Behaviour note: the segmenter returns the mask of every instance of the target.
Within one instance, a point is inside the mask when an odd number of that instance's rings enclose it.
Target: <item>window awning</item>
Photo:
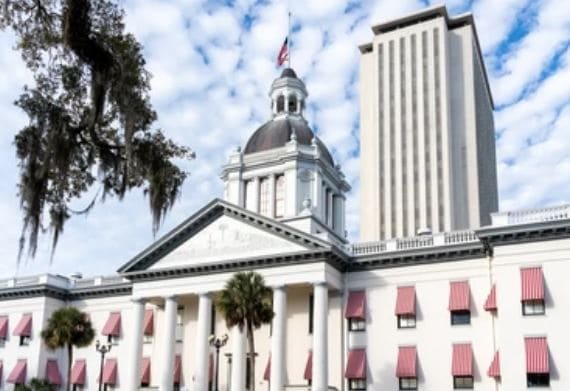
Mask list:
[[[521,301],[534,300],[544,300],[544,282],[543,275],[541,267],[535,267],[529,268],[521,269]]]
[[[8,335],[8,316],[0,316],[0,339],[4,339],[3,340],[7,339]]]
[[[472,348],[470,343],[464,343],[460,344],[453,344],[452,371],[452,376],[473,376],[473,357]]]
[[[151,309],[146,309],[144,315],[143,330],[143,334],[146,336],[152,336],[154,331],[154,311]]]
[[[120,336],[121,330],[121,312],[111,312],[106,322],[102,331],[102,335],[107,335],[119,337]]]
[[[497,378],[501,376],[500,368],[500,364],[499,351],[496,351],[493,359],[489,368],[488,369],[487,374],[490,378],[491,377]]]
[[[449,311],[453,311],[470,310],[470,290],[468,281],[457,281],[450,284]]]
[[[115,359],[107,359],[104,366],[103,373],[103,384],[111,385],[115,385],[117,381],[117,375],[118,369],[117,360]]]
[[[366,354],[365,349],[354,349],[349,351],[345,373],[345,377],[348,379],[366,379]]]
[[[548,347],[546,337],[525,337],[526,365],[527,373],[536,374],[544,374],[549,373],[549,366]]]
[[[351,291],[348,297],[347,304],[345,312],[345,318],[352,318],[365,319],[365,312],[366,300],[365,291]]]
[[[46,374],[45,376],[49,383],[53,385],[60,385],[62,384],[62,380],[58,365],[58,363],[56,359],[48,359],[46,363]]]
[[[141,384],[149,384],[150,382],[151,368],[151,362],[149,357],[143,357],[141,363],[141,375],[140,373],[141,378],[140,380]]]
[[[83,385],[85,384],[86,374],[86,362],[83,358],[82,360],[76,360],[72,368],[71,375],[71,384],[79,385]]]
[[[416,300],[415,287],[411,286],[405,287],[398,287],[397,291],[397,295],[395,311],[395,315],[415,315],[416,309]]]
[[[271,355],[269,355],[268,359],[264,372],[263,380],[268,381],[270,380],[271,364]]]
[[[16,336],[21,336],[30,337],[32,333],[32,315],[30,314],[24,314],[17,325],[13,333]]]
[[[399,378],[413,378],[417,377],[417,354],[415,346],[402,346],[404,347],[399,347],[397,364],[396,371],[396,376]]]
[[[496,291],[496,286],[494,283],[484,305],[484,309],[487,311],[493,311],[497,310]]]
[[[21,359],[17,361],[16,365],[10,373],[7,379],[7,383],[18,384],[25,384],[26,380],[27,364],[27,360]]]
[[[304,373],[304,379],[307,380],[312,380],[312,351],[309,351],[305,368]]]
[[[174,370],[173,383],[176,384],[180,384],[181,382],[181,366],[182,368],[181,362],[181,358],[180,354],[175,356],[174,365]]]

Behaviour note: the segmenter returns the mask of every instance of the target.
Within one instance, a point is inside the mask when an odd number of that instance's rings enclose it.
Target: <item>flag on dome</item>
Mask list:
[[[288,43],[288,37],[286,37],[284,41],[277,57],[277,65],[280,66],[287,60],[289,56]]]

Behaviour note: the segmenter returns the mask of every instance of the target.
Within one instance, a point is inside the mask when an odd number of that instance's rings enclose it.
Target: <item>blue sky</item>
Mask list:
[[[127,27],[144,45],[148,68],[152,74],[152,100],[159,117],[158,125],[171,137],[195,150],[198,158],[187,167],[191,172],[178,203],[169,215],[159,235],[163,234],[211,199],[221,196],[220,168],[231,151],[243,144],[254,130],[269,118],[268,88],[279,72],[273,63],[287,30],[287,9],[292,10],[294,23],[292,57],[293,66],[306,83],[310,96],[307,117],[343,168],[353,188],[348,198],[347,219],[352,237],[358,238],[359,151],[358,146],[358,45],[372,39],[371,25],[418,10],[433,3],[419,0],[379,0],[371,1],[322,0],[278,2],[241,0],[226,1],[172,0],[122,0],[127,12]],[[566,0],[453,0],[445,2],[451,13],[474,12],[495,103],[500,210],[508,210],[567,203],[570,199],[570,8]],[[0,114],[3,130],[0,134],[0,153],[4,160],[0,168],[0,260],[0,277],[48,272],[68,275],[76,271],[89,275],[110,274],[153,241],[147,201],[140,192],[132,192],[121,202],[111,199],[97,206],[87,217],[75,217],[67,224],[53,261],[49,263],[49,240],[42,240],[37,257],[17,266],[16,258],[21,221],[16,187],[18,172],[12,140],[15,132],[27,123],[25,117],[12,103],[30,78],[13,46],[13,36],[0,32]]]

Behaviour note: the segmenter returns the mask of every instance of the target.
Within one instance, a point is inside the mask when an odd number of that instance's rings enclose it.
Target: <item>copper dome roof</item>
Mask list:
[[[314,134],[304,119],[297,118],[293,118],[286,116],[282,118],[270,120],[256,130],[247,142],[244,150],[244,154],[249,154],[268,150],[285,146],[286,143],[290,141],[294,129],[298,144],[310,146],[313,138],[315,137],[319,146],[324,160],[328,162],[330,165],[334,166],[334,162],[330,153],[325,146]]]

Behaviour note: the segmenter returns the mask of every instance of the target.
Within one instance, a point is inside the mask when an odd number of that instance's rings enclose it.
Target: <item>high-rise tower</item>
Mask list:
[[[496,211],[498,206],[493,109],[493,102],[472,14],[449,17],[445,6],[438,6],[395,20],[372,27],[374,35],[372,42],[361,46],[360,71],[361,184],[360,225],[361,240],[368,241],[415,235],[421,229],[429,229],[433,232],[472,228],[490,223],[490,213]]]

